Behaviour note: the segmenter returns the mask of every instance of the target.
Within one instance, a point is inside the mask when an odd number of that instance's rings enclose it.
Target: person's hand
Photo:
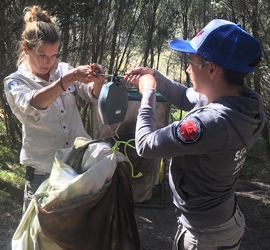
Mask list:
[[[94,83],[91,87],[93,96],[98,99],[101,89],[105,82],[105,77],[100,75],[100,74],[104,74],[104,70],[102,66],[96,63],[94,63],[90,65],[90,72],[87,79],[90,82],[94,82]]]
[[[104,73],[102,66],[96,63],[95,63],[91,65],[81,65],[73,69],[69,70],[66,74],[66,75],[70,76],[69,79],[71,82],[78,81],[87,84],[90,82],[92,82],[100,84],[104,84],[105,80],[105,78],[104,77],[99,75],[99,74]]]
[[[96,63],[94,63],[90,65],[90,71],[88,76],[86,80],[89,82],[94,82],[95,84],[99,84],[103,85],[105,81],[105,77],[100,75],[100,74],[104,74],[104,70],[102,66]]]
[[[91,86],[92,95],[96,98],[98,98],[102,87],[105,82],[105,77],[100,75],[100,74],[104,74],[104,70],[102,66],[96,63],[94,63],[89,66],[90,65],[86,65],[87,69],[84,73],[88,75],[83,75],[84,77],[85,78],[78,81],[85,83],[86,84],[87,84],[91,82],[95,83]],[[76,68],[77,72],[77,75],[79,75],[80,71],[81,71],[85,70],[85,66],[80,66]]]
[[[68,82],[70,86],[74,81],[78,81],[87,84],[91,81],[88,79],[90,72],[91,69],[89,65],[82,65],[75,68],[71,69],[63,76],[65,80],[65,82]]]
[[[148,74],[154,76],[154,70],[150,68],[144,67],[137,67],[139,68],[135,68],[126,72],[125,75],[124,80],[128,82],[128,83],[137,84],[139,83],[139,80],[141,76]]]
[[[102,87],[105,82],[105,78],[106,77],[99,75],[104,73],[103,67],[96,63],[94,63],[90,65],[82,65],[72,69],[67,72],[63,77],[62,84],[64,85],[64,89],[71,85],[74,81],[78,81],[87,84],[91,82],[95,82],[92,84],[91,89],[92,93],[95,98],[99,98],[98,97]]]
[[[148,74],[141,76],[139,79],[139,91],[142,95],[144,91],[146,89],[156,89],[156,81],[154,76],[150,74]]]

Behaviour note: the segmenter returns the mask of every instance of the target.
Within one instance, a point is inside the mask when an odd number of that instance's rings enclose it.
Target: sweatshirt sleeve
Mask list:
[[[224,152],[226,141],[226,130],[220,117],[216,117],[216,114],[207,109],[203,110],[197,108],[197,112],[192,111],[182,120],[171,124],[163,128],[159,129],[156,128],[155,113],[156,92],[152,89],[145,89],[143,95],[140,109],[139,110],[137,119],[135,139],[137,154],[143,157],[155,159],[197,154],[204,154],[208,153],[217,154],[221,154]]]
[[[155,77],[157,84],[157,91],[170,103],[174,105],[178,108],[187,111],[191,110],[197,103],[199,101],[201,94],[197,93],[192,89],[194,88],[188,88],[182,84],[176,82],[166,77],[159,72],[160,71],[155,70]]]

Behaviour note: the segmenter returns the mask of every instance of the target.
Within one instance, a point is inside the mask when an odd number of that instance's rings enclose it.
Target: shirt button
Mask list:
[[[63,126],[64,129],[66,129],[66,126]]]
[[[70,143],[66,142],[66,146],[67,145]]]
[[[67,89],[70,91],[70,88]]]
[[[61,110],[61,113],[64,113],[64,110]]]
[[[51,78],[50,82],[54,82],[53,81]]]

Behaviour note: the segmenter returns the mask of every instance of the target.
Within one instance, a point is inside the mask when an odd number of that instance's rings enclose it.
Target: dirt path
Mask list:
[[[238,184],[237,193],[239,205],[246,218],[246,230],[239,250],[270,250],[270,185],[264,184],[260,182],[254,182],[243,180],[239,180]],[[166,193],[166,199],[167,203],[163,209],[136,208],[136,217],[138,225],[142,246],[142,250],[170,250],[172,245],[173,240],[176,229],[176,220],[174,214],[174,208],[169,196],[169,190]]]

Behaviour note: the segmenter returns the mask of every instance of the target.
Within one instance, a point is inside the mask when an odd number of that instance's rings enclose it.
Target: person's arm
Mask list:
[[[156,70],[144,67],[138,67],[127,72],[124,79],[128,82],[134,84],[139,84],[140,77],[147,74],[155,77],[156,83],[156,88],[159,93],[170,103],[174,105],[178,108],[183,109],[187,111],[191,110],[196,104],[199,101],[200,95],[193,90],[193,88],[189,88],[166,77]]]
[[[171,124],[161,129],[157,129],[156,124],[155,112],[156,96],[156,80],[151,74],[140,76],[139,83],[139,89],[142,96],[141,106],[138,112],[135,136],[136,148],[138,155],[147,158],[155,158],[170,157],[193,154],[202,154],[206,152],[217,153],[223,152],[226,139],[226,130],[221,118],[220,123],[216,123],[216,112],[206,109],[205,113],[201,111],[196,114],[196,109],[187,115],[184,120]],[[222,141],[219,145],[216,141],[216,138]],[[196,115],[192,115],[195,111]]]
[[[37,91],[36,89],[31,88],[28,86],[26,81],[17,77],[17,72],[15,72],[4,79],[4,88],[7,100],[8,103],[12,111],[16,116],[22,123],[27,115],[33,116],[34,120],[38,121],[43,117],[47,115],[48,111],[49,108],[41,110],[36,109],[36,108],[29,104],[33,96]]]
[[[89,77],[90,82],[94,82],[93,83],[91,86],[92,95],[97,99],[98,99],[102,87],[105,82],[105,78],[102,76],[100,76],[100,74],[104,74],[104,70],[102,66],[96,63],[92,63],[94,64],[90,65],[91,70],[92,74]]]
[[[189,88],[180,83],[179,83],[168,78],[163,75],[158,71],[156,71],[156,69],[154,74],[157,84],[157,90],[168,102],[172,104],[178,108],[186,111],[190,111],[197,104],[200,99],[201,94],[195,92],[193,88]]]
[[[91,66],[87,65],[76,67],[78,68],[71,69],[65,74],[56,81],[49,85],[37,91],[33,96],[30,103],[35,108],[40,110],[45,109],[57,99],[62,93],[64,91],[71,85],[76,81],[83,82],[81,83],[87,84],[90,82],[95,82],[92,85],[92,92],[94,97],[98,98],[101,88],[104,82],[104,78],[98,74],[103,73],[102,67],[97,64],[92,64]]]

